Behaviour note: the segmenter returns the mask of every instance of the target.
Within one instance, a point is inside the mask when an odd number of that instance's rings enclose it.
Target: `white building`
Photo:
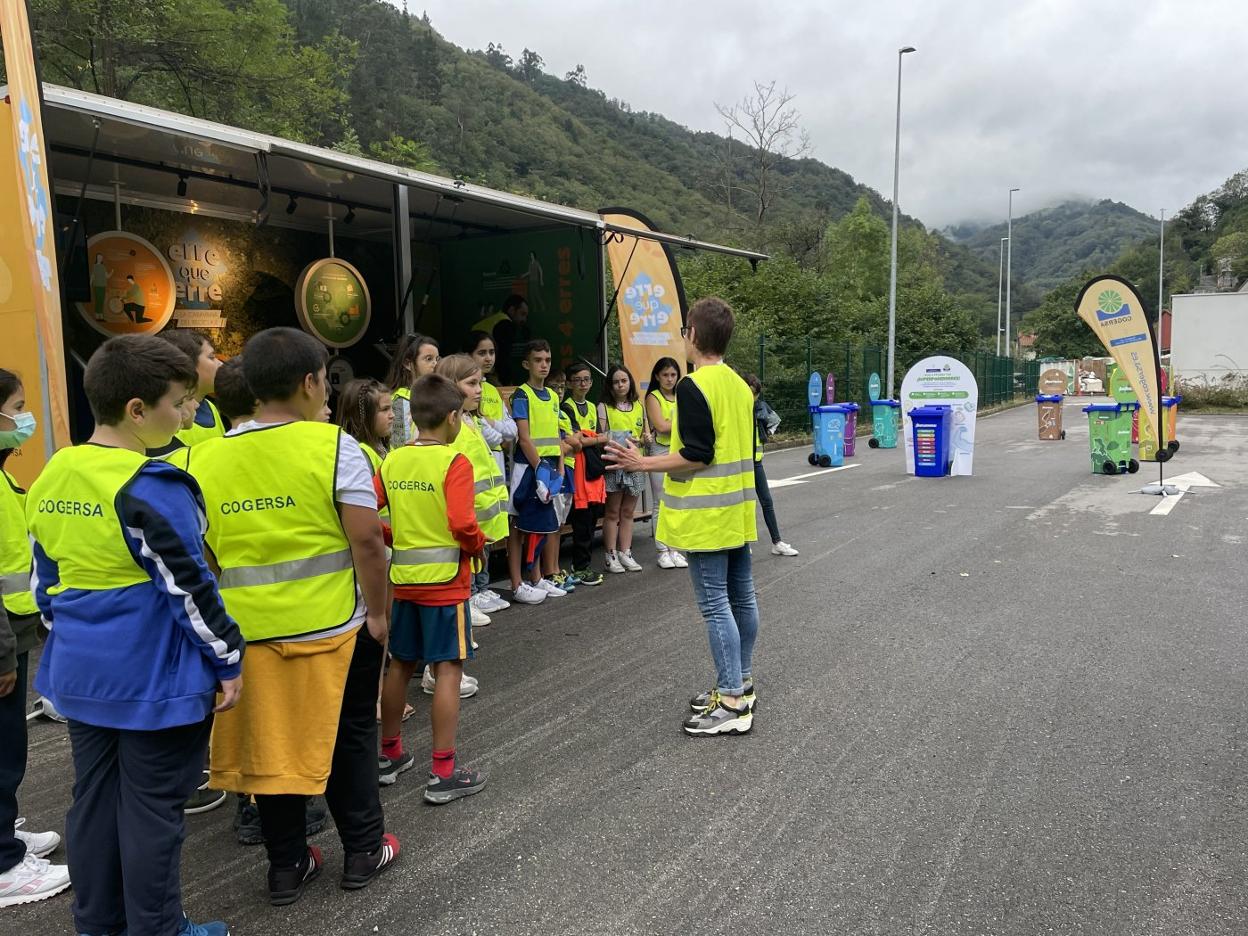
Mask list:
[[[1177,377],[1181,380],[1212,383],[1229,376],[1248,376],[1248,293],[1240,291],[1172,295],[1171,362]]]

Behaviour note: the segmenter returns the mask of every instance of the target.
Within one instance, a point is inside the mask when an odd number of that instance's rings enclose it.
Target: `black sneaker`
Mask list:
[[[425,802],[436,805],[448,803],[456,799],[477,793],[485,786],[486,778],[483,772],[456,767],[449,778],[443,779],[430,772],[423,797]]]
[[[212,790],[208,788],[209,778],[208,771],[202,773],[201,783],[184,805],[184,814],[198,814],[208,812],[221,806],[227,798],[227,793],[223,791]]]
[[[270,866],[268,873],[270,904],[274,906],[282,906],[292,904],[300,898],[309,883],[319,875],[323,863],[321,851],[317,846],[308,846],[304,860],[294,867],[277,869]]]
[[[718,692],[713,692],[711,698],[713,704],[706,712],[693,715],[683,723],[683,729],[687,734],[695,736],[709,736],[735,734],[740,735],[748,733],[752,727],[753,712],[748,705],[743,704],[738,708],[728,707],[720,698]]]
[[[236,814],[233,824],[237,840],[241,845],[248,846],[263,844],[265,840],[260,820],[258,808],[250,796],[239,793]],[[306,808],[305,836],[310,837],[322,831],[326,825],[328,813],[326,808],[317,797],[309,797]]]
[[[263,845],[264,839],[258,808],[250,796],[243,794],[239,794],[233,826],[238,843],[245,846]]]
[[[401,773],[411,769],[414,765],[414,756],[408,751],[404,751],[399,757],[393,760],[382,755],[378,759],[378,779],[380,787],[394,784]]]
[[[715,694],[715,689],[700,692],[690,699],[690,709],[695,713],[700,714],[706,712],[711,706],[711,699]],[[757,701],[753,681],[744,683],[744,691],[741,698],[749,707],[752,712],[756,711]]]
[[[579,584],[590,586],[596,586],[602,584],[604,580],[604,576],[601,572],[589,568],[581,570],[573,570],[573,574]]]
[[[389,832],[382,835],[382,845],[373,853],[361,853],[347,854],[344,858],[344,872],[341,884],[342,889],[351,890],[364,888],[374,878],[397,860],[401,851],[398,838]]]

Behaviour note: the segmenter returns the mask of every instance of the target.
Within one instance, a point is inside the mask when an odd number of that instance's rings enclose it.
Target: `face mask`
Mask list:
[[[35,416],[28,412],[22,412],[15,415],[3,414],[15,424],[15,429],[6,431],[0,431],[0,448],[17,448],[34,434],[37,425]]]

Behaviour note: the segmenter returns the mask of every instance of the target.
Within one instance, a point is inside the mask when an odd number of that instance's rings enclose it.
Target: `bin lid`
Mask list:
[[[899,401],[895,400],[873,400],[871,403],[872,406],[882,406],[894,408],[899,408],[901,405]]]
[[[808,407],[809,412],[813,414],[821,413],[826,414],[833,413],[845,415],[848,411],[844,404],[824,404],[815,406],[813,405]]]
[[[847,403],[838,404],[848,412],[855,412],[859,411],[861,407],[858,403],[846,402]]]
[[[1176,406],[1182,401],[1182,396],[1162,396],[1162,404],[1167,407]]]
[[[1047,402],[1051,403],[1056,402],[1062,402],[1063,398],[1062,394],[1039,394],[1035,396],[1036,403]]]
[[[923,418],[943,418],[952,413],[951,407],[946,405],[929,405],[912,408],[909,415],[912,419],[916,417]]]
[[[1113,404],[1093,404],[1083,407],[1082,411],[1086,413],[1093,412],[1109,412],[1116,413],[1121,412],[1125,407],[1121,404],[1115,403]]]

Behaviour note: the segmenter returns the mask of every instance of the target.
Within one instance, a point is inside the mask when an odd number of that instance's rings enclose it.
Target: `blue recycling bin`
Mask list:
[[[910,411],[914,448],[915,475],[922,477],[942,477],[950,473],[952,462],[951,441],[953,414],[951,406],[935,405],[916,407]]]
[[[810,464],[825,467],[838,467],[844,464],[844,437],[846,421],[846,409],[841,405],[817,405],[809,407],[813,422],[813,437],[814,451],[808,458]]]

